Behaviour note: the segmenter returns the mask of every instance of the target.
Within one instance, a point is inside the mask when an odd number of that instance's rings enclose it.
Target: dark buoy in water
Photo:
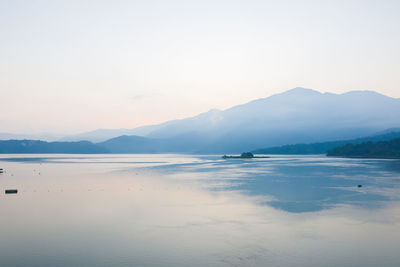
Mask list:
[[[358,188],[361,188],[363,186],[361,185],[357,185]]]
[[[16,189],[6,189],[5,192],[5,194],[17,194],[18,192],[18,190]]]

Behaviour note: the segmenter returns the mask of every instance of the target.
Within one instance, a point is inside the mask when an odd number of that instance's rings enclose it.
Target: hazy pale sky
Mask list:
[[[233,0],[171,1],[115,1],[36,1],[0,0],[0,132],[36,133],[41,132],[72,133],[100,128],[129,128],[195,115],[213,108],[222,109],[293,88],[298,86],[338,93],[354,90],[374,90],[393,97],[400,97],[400,1],[321,1],[237,1]]]

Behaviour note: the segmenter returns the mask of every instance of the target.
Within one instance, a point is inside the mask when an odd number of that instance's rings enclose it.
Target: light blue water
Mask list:
[[[400,244],[400,160],[339,159],[320,156],[273,156],[268,159],[222,159],[218,156],[157,154],[159,155],[0,155],[0,165],[6,172],[0,175],[0,266],[7,266],[384,266],[400,266],[398,248]],[[4,189],[19,189],[16,195],[4,194]]]

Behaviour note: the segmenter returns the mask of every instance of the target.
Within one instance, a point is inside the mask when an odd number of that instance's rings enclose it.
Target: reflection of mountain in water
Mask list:
[[[206,185],[213,184],[213,190],[239,190],[247,194],[259,196],[272,196],[273,200],[267,200],[265,204],[290,212],[312,212],[331,208],[337,205],[348,204],[375,208],[392,199],[399,199],[399,194],[394,194],[400,187],[400,161],[386,160],[362,160],[304,157],[283,157],[278,159],[268,160],[258,159],[254,161],[241,160],[229,161],[209,161],[197,163],[181,164],[152,167],[155,169],[172,174],[190,173],[190,177],[198,175]],[[362,188],[357,188],[358,184],[362,184]]]

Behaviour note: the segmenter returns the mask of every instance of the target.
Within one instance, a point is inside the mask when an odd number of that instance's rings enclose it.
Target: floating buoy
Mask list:
[[[5,192],[5,194],[17,194],[18,192],[18,190],[16,189],[6,189]]]

